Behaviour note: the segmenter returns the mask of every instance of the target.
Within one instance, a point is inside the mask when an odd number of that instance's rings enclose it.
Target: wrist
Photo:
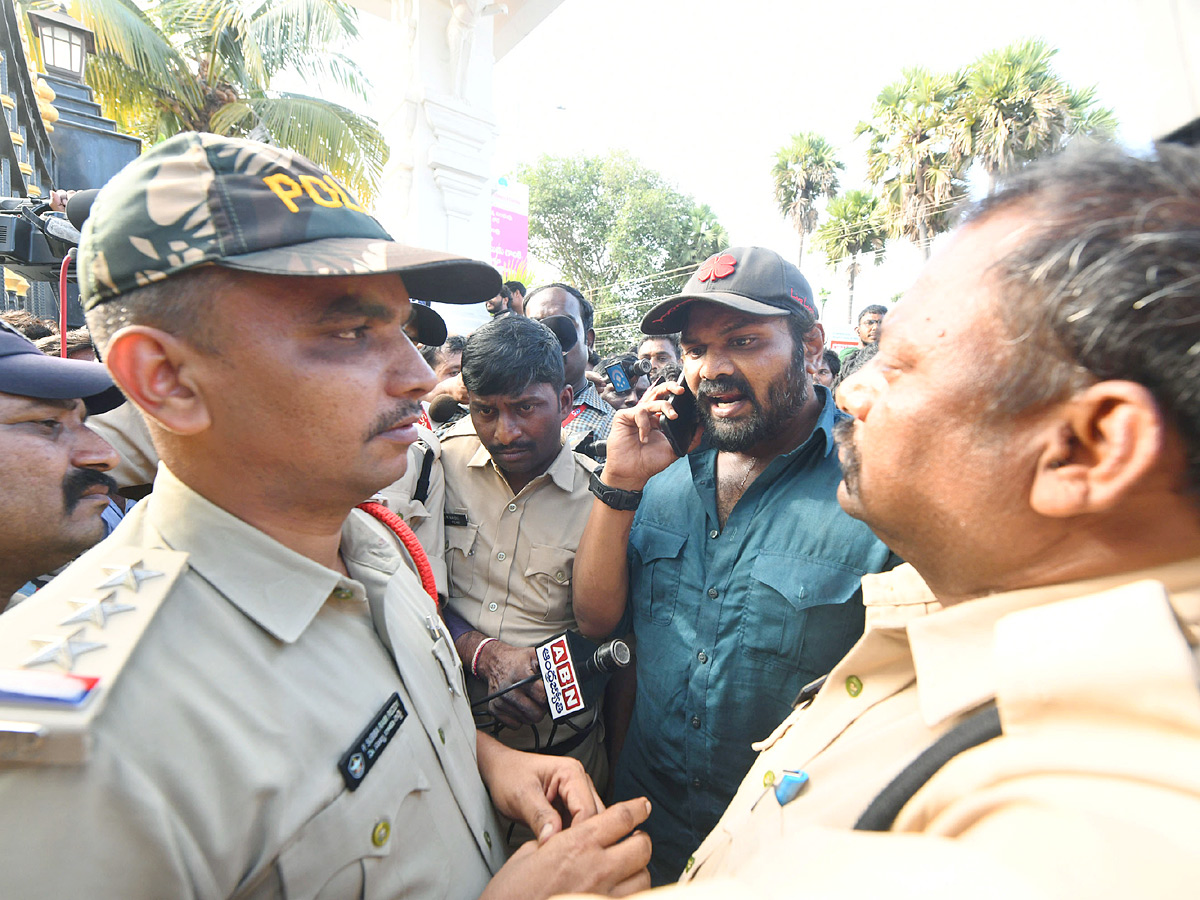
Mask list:
[[[604,468],[600,474],[601,481],[608,486],[621,490],[635,492],[640,492],[644,490],[646,483],[646,479],[641,479],[634,475],[625,474],[618,472],[610,472]]]
[[[470,664],[471,674],[477,678],[487,681],[485,662],[485,658],[487,655],[487,648],[498,643],[496,638],[488,637],[484,637],[477,643],[473,652]]]

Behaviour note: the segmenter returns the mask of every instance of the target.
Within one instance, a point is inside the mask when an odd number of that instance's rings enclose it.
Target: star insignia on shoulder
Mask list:
[[[78,607],[77,611],[71,616],[59,623],[62,626],[90,621],[102,629],[106,626],[108,618],[122,612],[133,611],[136,607],[132,605],[118,602],[112,599],[116,595],[116,590],[111,590],[99,598],[87,598],[69,599],[68,602]]]
[[[164,573],[143,568],[141,560],[127,566],[101,566],[105,572],[111,573],[111,577],[95,587],[99,589],[125,587],[137,593],[140,588],[140,584],[144,581],[156,577],[160,577]]]
[[[66,671],[71,671],[77,656],[106,647],[104,643],[85,641],[81,638],[87,627],[83,626],[65,637],[51,638],[30,638],[34,643],[42,645],[42,650],[25,661],[21,666],[28,667],[54,662]]]

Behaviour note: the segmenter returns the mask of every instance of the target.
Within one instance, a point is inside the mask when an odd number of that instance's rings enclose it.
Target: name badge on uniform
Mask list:
[[[400,725],[405,720],[407,713],[398,693],[393,693],[352,746],[339,760],[338,767],[348,790],[353,791],[360,785],[392,738]]]
[[[470,523],[465,513],[458,513],[444,512],[444,524],[451,526],[466,526]]]

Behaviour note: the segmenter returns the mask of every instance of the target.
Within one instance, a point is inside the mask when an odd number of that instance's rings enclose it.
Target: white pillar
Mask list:
[[[359,16],[360,41],[353,54],[372,82],[377,104],[369,113],[377,120],[391,148],[374,213],[395,238],[414,245],[453,252],[484,260],[490,257],[490,190],[496,129],[492,104],[495,28],[500,28],[505,53],[558,5],[562,0],[510,0],[506,3],[490,3],[485,0],[351,0],[365,15]],[[462,333],[488,317],[481,306],[460,308],[438,306],[453,332]]]

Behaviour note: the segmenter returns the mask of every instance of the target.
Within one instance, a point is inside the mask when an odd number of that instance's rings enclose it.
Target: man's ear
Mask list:
[[[573,386],[567,383],[560,393],[560,418],[565,419],[570,413],[573,403],[574,395]]]
[[[595,337],[596,337],[594,329],[588,328],[585,334],[585,339],[586,345],[589,351],[594,349]]]
[[[1115,507],[1163,464],[1167,436],[1165,419],[1151,392],[1140,384],[1126,381],[1105,381],[1094,385],[1063,404],[1052,425],[1050,436],[1038,459],[1030,497],[1031,509],[1047,517],[1065,517],[1106,511]]]
[[[175,336],[149,326],[134,325],[123,328],[113,336],[106,351],[105,362],[114,380],[136,405],[162,427],[171,432],[184,435],[199,433],[210,426],[211,418],[203,399],[193,380],[194,367],[197,351]]]
[[[824,351],[825,333],[822,324],[817,322],[804,334],[803,341],[805,358],[807,363],[813,363],[820,358]]]

